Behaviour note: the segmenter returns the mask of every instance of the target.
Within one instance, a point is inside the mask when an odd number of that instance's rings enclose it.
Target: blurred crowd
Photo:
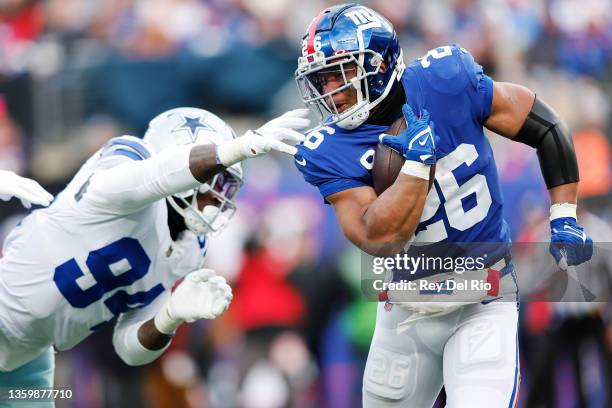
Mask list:
[[[198,106],[222,116],[238,133],[289,107],[301,106],[292,77],[305,27],[321,9],[340,2],[321,0],[59,0],[0,0],[0,167],[36,178],[53,193],[58,193],[86,158],[112,137],[124,133],[141,136],[150,117],[175,106]],[[212,240],[206,263],[228,278],[235,290],[235,299],[228,313],[216,321],[189,325],[179,331],[170,350],[155,365],[139,368],[125,367],[113,353],[109,326],[74,350],[57,356],[56,383],[75,392],[69,407],[352,407],[359,406],[362,373],[374,324],[376,304],[361,299],[359,253],[347,244],[336,226],[332,212],[284,156],[246,163],[246,182],[240,196],[238,212],[228,229]],[[580,165],[580,202],[595,226],[612,222],[611,182],[612,0],[373,0],[361,2],[388,17],[398,32],[407,63],[439,45],[456,42],[469,50],[495,80],[517,82],[530,87],[560,113],[572,131]],[[523,387],[519,406],[544,407],[603,406],[612,389],[605,384],[611,381],[612,322],[600,306],[572,313],[557,305],[527,302],[522,305]],[[534,151],[490,134],[506,200],[505,210],[515,241],[546,241],[548,200]],[[16,202],[0,205],[0,241],[24,214]],[[610,242],[611,233],[604,228],[599,242]],[[537,359],[555,343],[554,356]],[[603,266],[599,272],[610,278],[612,271]],[[544,390],[535,398],[530,390]]]

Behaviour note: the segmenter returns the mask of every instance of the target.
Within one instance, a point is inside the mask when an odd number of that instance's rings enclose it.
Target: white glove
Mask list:
[[[223,313],[228,307],[233,297],[232,290],[223,277],[216,276],[214,271],[210,269],[201,269],[188,274],[183,281],[175,290],[168,301],[157,314],[154,319],[155,326],[160,333],[171,334],[184,322],[193,322],[200,319],[214,319]]]
[[[0,170],[0,199],[6,201],[10,199],[14,196],[20,199],[24,207],[30,208],[32,204],[47,206],[52,202],[53,196],[45,190],[34,180],[22,177],[10,171]]]
[[[310,121],[307,117],[309,113],[309,109],[296,109],[287,112],[279,117],[268,122],[257,130],[250,130],[240,137],[217,145],[217,156],[220,163],[227,167],[245,159],[259,156],[268,152],[274,150],[293,155],[298,151],[294,145],[304,140],[304,135],[294,130],[309,127]]]

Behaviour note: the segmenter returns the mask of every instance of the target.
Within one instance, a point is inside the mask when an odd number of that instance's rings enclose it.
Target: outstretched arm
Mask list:
[[[96,172],[81,190],[80,197],[92,204],[102,211],[117,214],[128,214],[143,209],[152,203],[168,196],[195,188],[223,169],[245,159],[259,156],[274,150],[293,155],[296,151],[294,144],[303,140],[303,135],[295,130],[308,126],[309,120],[305,118],[307,110],[298,108],[270,121],[255,131],[248,130],[243,136],[214,145],[187,145],[170,148],[144,160],[129,161],[103,171]]]

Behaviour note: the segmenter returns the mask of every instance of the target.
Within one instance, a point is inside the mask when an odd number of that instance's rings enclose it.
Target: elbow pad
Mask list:
[[[578,166],[571,135],[568,129],[553,109],[536,96],[532,108],[519,132],[513,140],[536,148],[542,173],[548,189],[561,185],[578,182],[579,178]]]

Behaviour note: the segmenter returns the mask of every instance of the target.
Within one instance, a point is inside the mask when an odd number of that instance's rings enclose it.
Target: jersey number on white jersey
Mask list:
[[[85,263],[90,273],[86,274],[73,258],[55,268],[54,280],[59,290],[65,298],[73,307],[81,309],[89,306],[103,298],[105,294],[114,291],[114,293],[104,301],[105,305],[115,317],[131,309],[143,307],[149,304],[164,291],[163,284],[158,284],[149,290],[129,294],[125,291],[116,289],[128,286],[140,279],[148,272],[151,261],[140,243],[135,238],[125,237],[98,249],[90,252],[87,257]],[[96,324],[92,329],[98,328]]]

